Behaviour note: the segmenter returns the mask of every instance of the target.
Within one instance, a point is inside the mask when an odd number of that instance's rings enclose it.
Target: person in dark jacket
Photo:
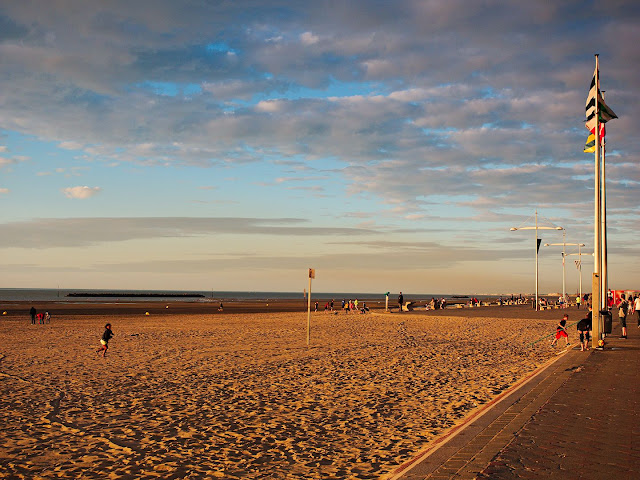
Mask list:
[[[35,324],[36,322],[36,316],[37,310],[32,306],[30,310],[31,320],[31,324]]]
[[[109,323],[105,325],[105,330],[100,340],[101,346],[96,352],[98,355],[101,351],[104,358],[108,349],[108,342],[114,335],[111,329],[111,324]]]
[[[626,299],[624,294],[622,294],[620,303],[618,305],[619,311],[618,309],[618,314],[621,327],[621,331],[622,335],[619,337],[626,339],[627,337],[627,328],[626,321],[629,310],[629,304]]]
[[[577,324],[577,330],[579,334],[580,341],[581,347],[581,351],[589,350],[590,331],[592,330],[592,311],[589,311],[586,317],[580,320]]]

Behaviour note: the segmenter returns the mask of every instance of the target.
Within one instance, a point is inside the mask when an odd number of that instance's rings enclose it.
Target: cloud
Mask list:
[[[62,191],[67,198],[76,199],[84,199],[89,198],[97,194],[101,191],[100,187],[77,186],[75,187],[69,187],[62,190]]]
[[[311,32],[305,32],[300,35],[300,39],[303,45],[308,46],[313,45],[319,42],[319,37]]]
[[[322,177],[278,177],[273,181],[277,184],[287,183],[292,182],[300,182],[315,181]]]
[[[38,219],[0,224],[0,228],[3,234],[0,238],[0,248],[9,247],[41,248],[86,246],[104,243],[156,238],[177,238],[208,235],[234,234],[242,235],[297,236],[358,236],[379,234],[379,230],[366,228],[312,226],[304,219],[290,218],[247,218],[213,217],[204,218],[188,217],[137,217],[135,218],[66,218]]]
[[[261,101],[255,106],[257,112],[275,113],[281,111],[286,104],[282,101],[278,101],[272,100],[270,101]]]
[[[80,150],[84,147],[81,143],[73,141],[66,141],[58,144],[59,147],[66,150]]]
[[[229,105],[239,104],[240,102],[249,101],[256,95],[256,92],[262,92],[262,94],[278,95],[284,93],[289,86],[289,82],[275,79],[255,78],[242,78],[237,79],[231,78],[222,79],[216,82],[208,81],[203,82],[201,86],[203,92],[211,94],[212,98],[217,101],[224,102]]]
[[[511,250],[507,256],[498,251],[459,252],[455,249],[449,249],[446,253],[434,251],[426,252],[417,251],[399,252],[386,256],[374,251],[343,254],[290,256],[236,255],[232,255],[226,258],[192,260],[188,259],[171,261],[147,261],[100,264],[98,268],[105,271],[159,273],[180,271],[190,274],[229,270],[251,270],[262,269],[274,272],[285,270],[303,270],[309,265],[321,265],[325,271],[340,271],[344,269],[357,269],[367,272],[384,270],[388,271],[400,269],[415,269],[425,265],[432,269],[453,267],[465,261],[473,260],[481,256],[487,260],[494,260],[528,258],[530,252],[526,250]]]

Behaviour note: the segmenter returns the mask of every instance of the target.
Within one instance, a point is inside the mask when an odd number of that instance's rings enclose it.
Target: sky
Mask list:
[[[5,0],[0,3],[0,288],[139,289],[302,292],[308,285],[308,268],[316,268],[313,292],[530,293],[535,290],[535,231],[509,229],[534,225],[537,210],[539,225],[566,229],[538,231],[543,243],[584,243],[583,254],[593,252],[594,154],[585,154],[585,102],[599,53],[601,87],[608,105],[620,118],[608,122],[606,169],[609,285],[619,289],[640,289],[639,221],[640,201],[640,4],[636,1],[372,1],[198,1],[152,0],[88,2],[79,0]],[[562,292],[562,245],[539,248],[539,293]],[[589,291],[593,257],[574,255],[565,264],[566,290],[576,292],[580,278],[574,261],[582,257],[583,290]]]

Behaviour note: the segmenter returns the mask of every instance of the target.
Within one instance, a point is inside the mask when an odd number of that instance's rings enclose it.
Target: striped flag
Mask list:
[[[599,88],[599,72],[596,66],[592,80],[586,104],[586,127],[591,133],[595,134],[595,128],[596,120],[595,116],[596,108],[596,97],[598,104],[599,122],[604,123],[610,120],[618,117],[606,104],[603,99]]]

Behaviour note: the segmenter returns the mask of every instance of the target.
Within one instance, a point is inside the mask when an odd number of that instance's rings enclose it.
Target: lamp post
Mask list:
[[[568,254],[568,256],[575,256],[575,255],[579,256],[579,258],[576,262],[576,266],[579,272],[579,293],[581,298],[582,296],[582,279],[581,260],[581,256],[584,255],[594,256],[594,253],[581,253],[580,248],[582,246],[586,246],[583,244],[579,244],[579,252],[577,253]]]
[[[562,245],[563,249],[562,253],[563,281],[563,301],[566,306],[566,291],[565,284],[566,286],[565,263],[565,258],[567,255],[565,251],[565,246],[579,246],[577,247],[585,246],[585,244],[569,243],[565,242],[565,236],[566,230],[563,229],[563,243],[545,243],[544,246],[558,246]]]
[[[559,226],[542,226],[538,225],[538,215],[536,209],[535,214],[535,226],[526,226],[514,227],[510,228],[511,231],[526,230],[535,230],[535,241],[534,245],[535,251],[535,306],[537,312],[539,310],[538,289],[538,244],[539,246],[538,237],[538,230],[563,230],[563,228]]]

